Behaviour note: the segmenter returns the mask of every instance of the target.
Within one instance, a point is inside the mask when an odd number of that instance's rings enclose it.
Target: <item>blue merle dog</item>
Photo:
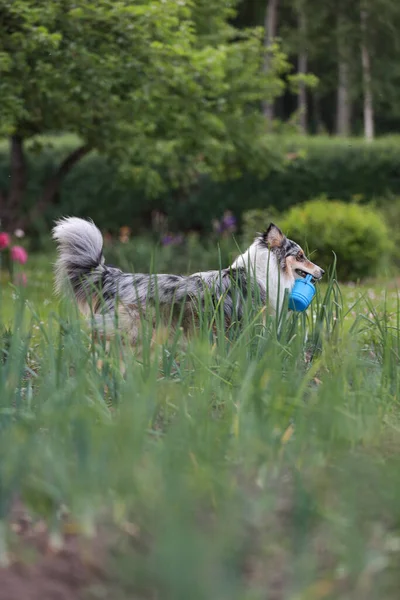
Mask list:
[[[53,231],[53,236],[58,246],[58,258],[56,264],[56,291],[62,294],[65,282],[69,282],[81,310],[86,315],[92,314],[100,327],[108,326],[110,331],[117,327],[133,344],[137,343],[141,319],[151,313],[154,320],[154,307],[157,303],[159,317],[170,330],[179,325],[187,333],[196,327],[195,313],[199,310],[206,294],[211,296],[215,305],[222,307],[226,327],[241,320],[246,300],[256,298],[273,313],[280,310],[284,301],[285,291],[290,291],[296,279],[311,274],[314,280],[319,280],[325,271],[307,259],[301,246],[286,237],[276,225],[271,224],[265,232],[257,237],[251,246],[226,269],[200,272],[190,275],[125,273],[116,267],[107,265],[103,255],[103,237],[93,222],[73,217],[67,217],[58,221]]]

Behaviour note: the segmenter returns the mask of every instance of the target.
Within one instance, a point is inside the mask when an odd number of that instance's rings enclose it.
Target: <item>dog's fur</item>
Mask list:
[[[61,294],[68,279],[81,310],[88,315],[92,311],[100,326],[106,322],[111,330],[116,321],[120,330],[128,336],[130,343],[135,344],[138,337],[141,319],[149,315],[152,307],[157,304],[159,317],[169,327],[178,324],[188,333],[196,324],[196,312],[202,305],[206,292],[210,292],[215,306],[222,304],[225,323],[228,327],[233,321],[240,321],[246,300],[250,294],[252,298],[256,297],[273,312],[280,310],[284,301],[285,290],[290,291],[296,279],[310,273],[316,281],[320,279],[325,271],[308,260],[299,245],[286,237],[276,225],[271,224],[264,234],[258,236],[250,247],[226,269],[201,272],[189,276],[165,274],[152,275],[123,273],[120,269],[105,264],[102,235],[93,222],[73,217],[58,220],[52,234],[58,245],[58,258],[56,264],[56,291]]]

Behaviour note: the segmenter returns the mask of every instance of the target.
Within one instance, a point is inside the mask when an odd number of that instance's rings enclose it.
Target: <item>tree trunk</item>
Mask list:
[[[343,59],[339,57],[338,74],[337,103],[336,126],[336,134],[339,136],[343,136],[348,137],[351,133],[351,127],[350,123],[351,113],[351,107],[349,93],[349,70],[347,62]]]
[[[0,194],[0,216],[2,228],[9,231],[16,227],[22,218],[22,210],[21,206],[25,195],[27,184],[27,169],[23,142],[23,137],[18,134],[13,134],[10,138],[10,184],[7,192],[3,191]]]
[[[304,12],[304,8],[300,5],[299,7],[298,22],[300,37],[300,49],[298,57],[298,75],[306,75],[308,62],[307,47],[306,37],[307,33],[307,28],[306,17]],[[306,134],[307,132],[308,109],[307,100],[307,93],[305,83],[301,79],[299,83],[298,100],[298,107],[299,129],[302,134]]]
[[[321,135],[326,133],[323,122],[321,114],[320,101],[320,96],[318,90],[315,90],[312,95],[313,107],[313,117],[315,131],[317,135]]]
[[[373,140],[374,136],[374,116],[373,103],[372,86],[371,63],[367,43],[367,13],[365,9],[361,8],[360,13],[361,37],[361,54],[362,70],[364,94],[364,134],[367,141]]]
[[[265,15],[265,22],[264,20],[265,32],[264,44],[267,51],[264,63],[264,72],[268,72],[270,65],[270,58],[268,51],[272,44],[277,31],[277,12],[279,0],[268,0]],[[263,112],[265,117],[268,122],[268,128],[271,129],[273,118],[274,120],[274,103],[265,101],[263,104]]]
[[[63,181],[66,176],[77,163],[86,155],[91,151],[92,147],[86,144],[76,149],[68,155],[60,165],[54,174],[45,184],[43,192],[40,198],[32,210],[30,215],[30,219],[33,220],[39,216],[49,205],[56,203],[56,199]]]
[[[351,133],[351,110],[350,89],[349,59],[346,38],[344,31],[344,22],[343,17],[339,11],[337,24],[338,28],[337,42],[338,44],[338,80],[337,95],[336,118],[336,135],[348,137]]]
[[[54,174],[45,184],[41,197],[28,215],[22,213],[22,204],[27,187],[27,169],[22,136],[15,134],[10,139],[10,184],[8,192],[0,190],[0,218],[2,229],[10,231],[19,226],[24,228],[28,226],[51,204],[55,203],[56,198],[59,193],[61,185],[65,177],[76,164],[86,155],[91,151],[91,146],[87,145],[83,145],[69,154],[59,166],[57,170]]]

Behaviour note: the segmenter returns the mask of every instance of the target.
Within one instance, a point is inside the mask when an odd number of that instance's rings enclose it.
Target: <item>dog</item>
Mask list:
[[[282,309],[286,292],[290,292],[296,279],[311,275],[314,281],[321,279],[324,273],[322,268],[308,260],[302,248],[295,242],[287,238],[275,224],[271,223],[265,232],[257,236],[249,248],[235,259],[228,268],[195,273],[187,276],[172,274],[131,274],[106,264],[103,254],[103,239],[99,230],[92,221],[73,217],[66,217],[57,221],[52,233],[58,248],[58,256],[55,267],[55,288],[58,295],[65,292],[65,283],[69,282],[81,311],[87,316],[92,315],[97,325],[106,335],[116,328],[128,338],[128,343],[136,345],[143,317],[155,329],[155,305],[159,321],[168,331],[179,325],[186,334],[195,329],[207,295],[212,298],[213,306],[218,306],[223,312],[224,326],[228,328],[243,317],[246,302],[256,298],[274,314]]]

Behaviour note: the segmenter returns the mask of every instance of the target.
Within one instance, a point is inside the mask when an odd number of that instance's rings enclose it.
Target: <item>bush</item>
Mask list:
[[[370,206],[363,206],[320,198],[290,209],[279,221],[280,225],[286,234],[310,251],[316,251],[312,258],[321,266],[326,269],[333,263],[333,253],[336,253],[338,277],[342,280],[357,279],[375,275],[380,267],[386,264],[392,250],[388,228],[382,215],[374,208]]]
[[[400,268],[400,197],[390,196],[383,199],[379,199],[376,201],[376,205],[379,209],[385,220],[390,232],[390,237],[393,246],[392,261],[396,268]]]

